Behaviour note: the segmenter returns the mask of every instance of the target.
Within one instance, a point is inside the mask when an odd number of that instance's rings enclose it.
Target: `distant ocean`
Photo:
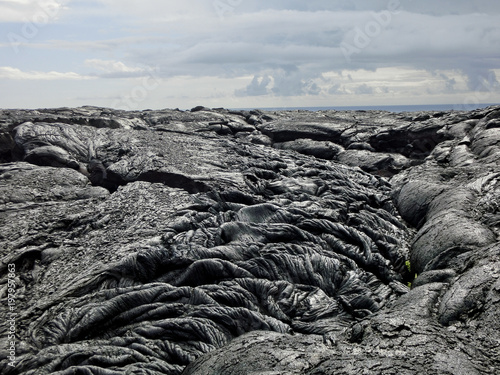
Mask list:
[[[499,103],[489,103],[487,104],[451,104],[429,105],[405,105],[383,106],[341,106],[319,107],[283,107],[259,108],[259,109],[268,111],[289,110],[306,110],[310,111],[333,110],[343,111],[370,110],[380,110],[398,113],[401,112],[437,111],[448,111],[453,110],[462,111],[466,111],[485,108],[494,105],[499,105]],[[256,109],[254,108],[243,108],[247,110]]]

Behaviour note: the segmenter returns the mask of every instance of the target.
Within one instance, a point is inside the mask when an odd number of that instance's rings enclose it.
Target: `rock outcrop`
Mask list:
[[[93,107],[0,111],[0,287],[2,315],[15,319],[1,328],[0,369],[5,374],[282,374],[497,374],[500,370],[500,106],[469,112],[392,113],[380,111],[232,111],[197,107],[190,111],[168,110],[129,112]],[[9,339],[15,327],[15,359]]]

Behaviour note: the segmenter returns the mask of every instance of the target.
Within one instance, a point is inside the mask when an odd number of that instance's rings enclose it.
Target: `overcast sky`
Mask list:
[[[500,103],[500,2],[496,0],[268,0],[264,1],[248,0],[0,0],[0,108],[29,108],[92,105],[129,109],[190,108],[199,105],[214,107],[284,107],[431,104],[451,104]]]

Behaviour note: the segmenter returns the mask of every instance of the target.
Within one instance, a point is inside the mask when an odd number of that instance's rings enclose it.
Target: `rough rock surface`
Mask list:
[[[15,318],[15,324],[1,321],[0,368],[1,374],[201,374],[496,374],[500,372],[500,106],[469,112],[392,113],[380,111],[281,111],[275,112],[210,109],[199,106],[190,111],[168,110],[129,112],[93,107],[0,111],[0,292],[2,316]],[[15,282],[15,306],[8,305],[9,283]],[[11,357],[9,337],[15,328],[15,358]]]

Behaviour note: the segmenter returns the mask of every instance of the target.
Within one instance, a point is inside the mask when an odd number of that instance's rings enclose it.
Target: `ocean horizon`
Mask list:
[[[373,110],[379,110],[397,113],[406,112],[435,111],[448,111],[452,110],[459,111],[467,111],[485,108],[496,105],[500,105],[500,103],[482,103],[478,104],[441,104],[433,105],[435,104],[423,105],[383,105],[375,106],[377,105],[367,106],[335,106],[313,107],[270,107],[248,108],[233,108],[239,110],[252,110],[256,109],[268,111],[302,110],[313,111],[331,110],[344,111],[358,111],[362,110],[366,111]]]

